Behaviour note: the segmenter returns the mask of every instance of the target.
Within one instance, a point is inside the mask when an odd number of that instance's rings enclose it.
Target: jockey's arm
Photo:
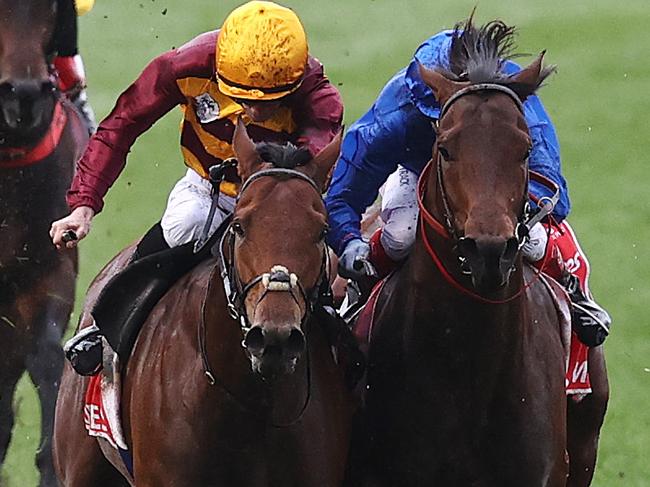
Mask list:
[[[339,256],[349,241],[361,238],[360,223],[363,212],[377,199],[379,189],[391,173],[395,171],[399,162],[405,159],[404,151],[406,146],[405,135],[406,124],[403,113],[397,110],[387,116],[375,117],[375,104],[365,115],[351,126],[344,138],[340,157],[335,167],[331,183],[325,201],[329,216],[330,231],[328,233],[328,243]]]
[[[104,196],[124,168],[127,154],[138,136],[144,132],[168,111],[185,101],[176,83],[176,78],[172,62],[175,52],[171,51],[153,60],[130,87],[120,95],[113,110],[100,125],[96,133],[91,139],[85,152],[77,164],[77,170],[66,198],[72,214],[53,223],[50,232],[54,245],[58,248],[75,246],[89,232],[91,219],[102,210]],[[62,237],[70,229],[77,234],[77,239],[66,243]]]
[[[103,197],[125,167],[126,157],[137,137],[147,130],[166,113],[185,100],[177,85],[172,61],[175,53],[171,51],[153,60],[144,70],[132,85],[120,95],[111,113],[104,119],[91,139],[84,154],[77,164],[77,170],[67,197],[68,203],[71,209],[81,206],[88,206],[98,213],[103,209]]]
[[[532,141],[532,146],[529,158],[529,168],[545,176],[557,184],[560,190],[559,200],[552,214],[557,221],[562,221],[568,214],[570,210],[570,203],[566,181],[562,175],[559,144],[554,127],[538,95],[532,95],[525,100],[524,105],[525,116]],[[552,191],[539,183],[531,181],[529,190],[535,197],[539,198],[544,196],[549,197],[553,196]],[[520,70],[519,66],[509,60],[505,66],[505,72],[512,73]]]
[[[341,130],[343,114],[343,103],[339,92],[329,81],[323,72],[323,68],[316,59],[310,58],[309,63],[315,67],[309,70],[296,97],[298,98],[295,104],[299,105],[295,111],[295,121],[299,128],[298,130],[297,145],[308,147],[312,155],[318,154]]]

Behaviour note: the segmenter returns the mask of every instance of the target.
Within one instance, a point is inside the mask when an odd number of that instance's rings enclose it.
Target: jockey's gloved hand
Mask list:
[[[354,239],[349,241],[340,257],[338,267],[339,275],[345,278],[356,280],[360,280],[367,276],[366,268],[363,264],[364,261],[367,262],[370,255],[370,247],[369,243],[361,239]]]
[[[525,259],[529,262],[533,263],[542,259],[545,255],[548,239],[548,234],[546,229],[539,221],[530,229],[527,240],[522,247],[522,252]]]

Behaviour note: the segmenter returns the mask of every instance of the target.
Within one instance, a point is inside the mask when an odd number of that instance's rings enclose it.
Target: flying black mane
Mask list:
[[[271,142],[263,142],[256,144],[256,151],[263,161],[273,164],[276,167],[286,169],[294,169],[307,163],[313,158],[308,148],[304,147],[297,147],[291,143],[282,144]]]
[[[474,84],[479,83],[494,83],[507,86],[517,92],[522,90],[528,93],[534,92],[551,73],[555,71],[555,66],[548,66],[542,69],[538,81],[535,86],[519,87],[502,71],[505,61],[523,55],[514,53],[515,44],[514,39],[516,30],[514,26],[509,26],[500,20],[493,20],[480,27],[473,26],[473,13],[468,19],[457,24],[454,29],[449,56],[449,70],[442,70],[446,76],[457,81],[468,81]]]

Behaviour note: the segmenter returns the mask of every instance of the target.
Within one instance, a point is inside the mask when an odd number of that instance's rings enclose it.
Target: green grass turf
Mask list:
[[[480,0],[476,17],[479,23],[498,17],[518,26],[520,51],[533,54],[547,48],[547,61],[560,67],[540,94],[557,127],[573,203],[571,220],[592,263],[591,290],[612,313],[616,324],[607,346],[612,396],[603,432],[595,486],[650,487],[650,409],[648,405],[650,385],[650,345],[646,307],[650,300],[650,253],[646,250],[650,234],[650,204],[647,168],[650,145],[646,120],[650,111],[650,64],[648,58],[650,11],[646,0],[545,0]],[[346,106],[346,124],[350,124],[366,110],[386,80],[407,61],[423,39],[465,17],[477,2],[473,0],[331,0],[327,2],[285,1],[299,13],[306,27],[312,52],[323,61],[331,80],[340,87]],[[209,0],[99,0],[94,10],[80,20],[81,46],[88,73],[90,99],[100,119],[108,113],[120,91],[134,79],[149,59],[205,30],[214,29],[238,2]],[[169,190],[184,171],[178,147],[179,111],[174,111],[137,142],[125,171],[108,196],[105,211],[96,218],[92,233],[82,244],[77,310],[91,278],[115,252],[141,235],[161,215]],[[38,439],[39,412],[32,386],[23,379],[16,395],[17,424],[13,444],[2,472],[8,487],[37,485],[33,459]]]

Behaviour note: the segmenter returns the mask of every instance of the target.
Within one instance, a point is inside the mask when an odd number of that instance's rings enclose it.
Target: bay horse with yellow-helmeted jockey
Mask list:
[[[383,276],[395,270],[375,291],[361,318],[366,328],[356,329],[369,348],[366,448],[352,449],[370,454],[355,467],[369,485],[554,485],[564,485],[569,470],[563,454],[568,448],[570,460],[569,485],[589,485],[593,475],[598,437],[609,395],[601,344],[609,332],[610,316],[592,300],[587,287],[588,265],[567,223],[562,221],[570,209],[566,186],[560,171],[558,143],[552,125],[535,91],[552,70],[541,68],[541,57],[523,71],[510,60],[513,29],[498,20],[476,28],[471,19],[432,37],[419,47],[411,63],[388,82],[369,112],[349,128],[326,200],[332,228],[328,240],[339,256],[339,273],[348,278],[363,279],[368,258]],[[578,357],[574,368],[564,372],[568,339],[560,330],[562,299],[554,301],[541,276],[524,269],[523,257],[557,279],[570,294],[573,330],[584,344],[573,340]],[[384,182],[381,217],[384,227],[366,243],[358,231],[361,215]],[[565,378],[585,377],[588,362],[591,382],[582,381],[568,402],[564,394]],[[396,261],[405,261],[396,271]]]
[[[101,210],[105,193],[122,169],[131,144],[159,118],[177,105],[183,110],[181,149],[188,171],[173,189],[161,221],[136,245],[113,260],[92,285],[78,334],[65,345],[73,370],[92,379],[80,378],[67,366],[57,408],[55,457],[60,478],[67,485],[120,485],[127,477],[131,482],[206,485],[339,485],[347,449],[345,426],[347,406],[334,362],[318,325],[303,329],[316,299],[315,281],[325,280],[324,215],[320,197],[324,176],[312,168],[321,167],[324,155],[331,166],[339,146],[329,144],[340,130],[342,117],[341,97],[324,74],[322,64],[308,53],[306,35],[295,12],[271,2],[251,1],[232,11],[219,31],[208,32],[153,60],[119,99],[111,114],[101,123],[81,161],[68,196],[72,214],[52,224],[52,241],[59,247],[73,246],[89,232],[91,219]],[[91,390],[104,394],[105,377],[115,378],[114,371],[124,372],[123,439],[97,440],[88,436],[81,417],[90,434],[104,437],[109,428],[100,409],[86,399]],[[239,147],[264,142],[290,143],[300,149],[295,157],[278,148],[258,154],[277,168],[270,174],[263,172],[236,201],[241,184],[261,162],[250,148],[235,171],[231,159],[237,152],[237,133],[246,139]],[[225,293],[218,268],[202,265],[189,272],[224,228],[238,203],[226,244],[228,265],[222,266],[237,294]],[[153,435],[149,419],[151,407],[163,421]],[[335,427],[322,432],[326,409]],[[189,407],[182,418],[174,408],[180,401]],[[79,239],[65,243],[64,232],[73,230]],[[270,379],[281,372],[295,372],[276,382]],[[123,454],[127,447],[131,460],[115,458],[116,452]],[[122,366],[108,359],[114,350]],[[243,337],[251,361],[240,347]],[[182,329],[188,340],[177,340]],[[151,457],[165,460],[151,465]],[[308,357],[297,360],[304,350]],[[277,191],[268,191],[277,182]],[[167,293],[177,279],[182,280]]]
[[[57,410],[55,457],[61,481],[67,486],[103,486],[130,485],[221,486],[341,486],[347,459],[352,406],[342,372],[332,352],[327,322],[331,319],[322,309],[329,285],[328,249],[323,239],[328,227],[321,194],[331,166],[337,158],[340,139],[335,140],[314,158],[307,149],[271,144],[253,144],[240,121],[233,140],[243,184],[216,259],[204,261],[177,281],[148,314],[120,381],[123,440],[117,439],[115,423],[105,422],[105,414],[86,409],[86,423],[100,422],[114,434],[89,436],[83,426],[81,407],[92,380],[75,374],[69,366],[65,368]],[[118,255],[100,274],[90,287],[80,327],[90,326],[102,292],[130,261],[136,247],[131,246]],[[194,249],[192,243],[171,250],[181,252]],[[104,361],[103,375],[109,373],[110,362]]]
[[[83,81],[77,77],[74,95],[67,93],[62,79],[67,72],[57,60],[76,55],[76,16],[72,0],[33,0],[20,2],[0,0],[0,17],[0,242],[0,339],[2,354],[0,373],[0,461],[4,460],[11,438],[14,421],[13,397],[17,382],[26,369],[36,387],[40,401],[41,433],[36,462],[40,473],[40,486],[57,486],[52,464],[51,452],[54,409],[63,360],[60,342],[65,331],[73,305],[77,266],[77,251],[57,252],[48,239],[49,222],[65,215],[68,210],[65,195],[73,176],[75,163],[85,147],[90,129],[85,117],[74,105],[83,89]]]

